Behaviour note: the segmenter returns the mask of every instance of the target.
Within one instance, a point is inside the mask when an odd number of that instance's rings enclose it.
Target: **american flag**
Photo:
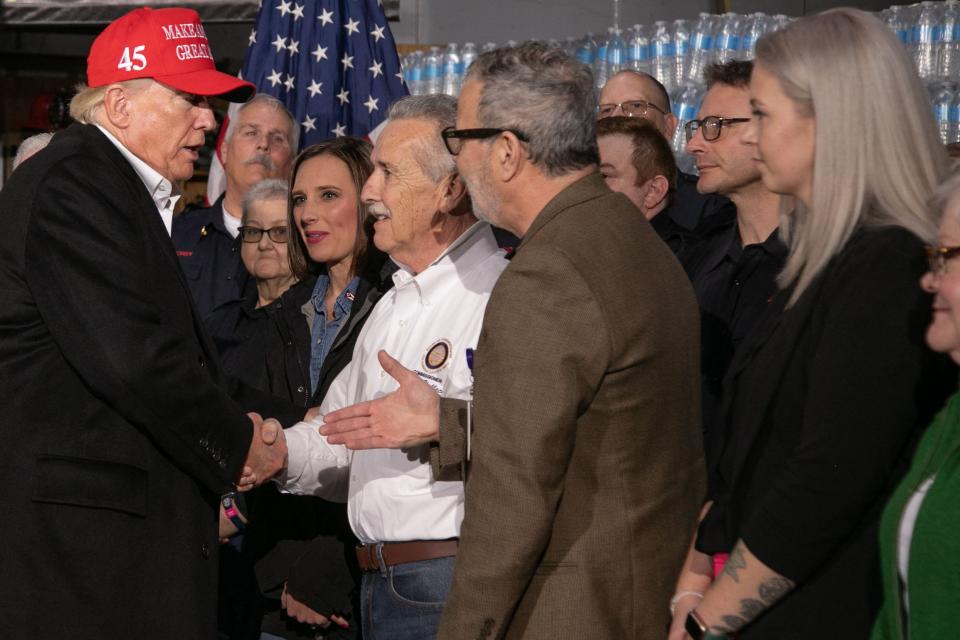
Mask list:
[[[300,129],[300,148],[332,137],[345,135],[366,136],[384,121],[390,104],[407,93],[396,48],[381,2],[374,0],[261,0],[258,16],[248,39],[249,43],[241,77],[255,84],[258,92],[265,92],[281,100],[295,117]],[[215,157],[208,182],[208,201],[213,202],[223,190],[219,159]]]

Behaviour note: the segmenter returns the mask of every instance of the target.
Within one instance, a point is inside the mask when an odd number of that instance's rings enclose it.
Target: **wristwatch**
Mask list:
[[[687,634],[694,640],[727,640],[732,637],[726,633],[713,633],[709,631],[707,626],[695,611],[691,610],[687,616],[684,627]]]
[[[221,502],[225,514],[235,526],[240,533],[246,529],[246,523],[240,518],[241,511],[244,507],[244,497],[236,492],[231,492],[221,496]]]

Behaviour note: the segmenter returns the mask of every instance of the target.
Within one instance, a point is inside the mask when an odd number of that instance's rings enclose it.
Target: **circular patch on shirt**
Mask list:
[[[444,367],[450,358],[452,347],[449,341],[442,339],[430,346],[425,355],[423,361],[423,367],[429,371],[436,371]]]

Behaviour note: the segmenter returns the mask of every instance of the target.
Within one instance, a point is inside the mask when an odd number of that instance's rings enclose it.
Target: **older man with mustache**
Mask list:
[[[249,277],[240,259],[238,237],[243,199],[252,187],[264,179],[287,179],[293,157],[297,149],[299,130],[291,114],[281,102],[269,95],[260,94],[241,107],[229,123],[221,153],[227,181],[226,191],[211,207],[192,211],[176,218],[173,225],[173,239],[181,266],[187,276],[193,298],[200,315],[205,319],[219,306],[241,298]]]

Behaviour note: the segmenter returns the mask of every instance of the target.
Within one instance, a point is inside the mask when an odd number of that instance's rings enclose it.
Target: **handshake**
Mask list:
[[[286,441],[281,424],[272,418],[265,420],[257,413],[247,413],[253,424],[253,435],[248,453],[241,476],[236,485],[239,491],[247,491],[266,482],[284,470],[287,463],[287,450]]]

